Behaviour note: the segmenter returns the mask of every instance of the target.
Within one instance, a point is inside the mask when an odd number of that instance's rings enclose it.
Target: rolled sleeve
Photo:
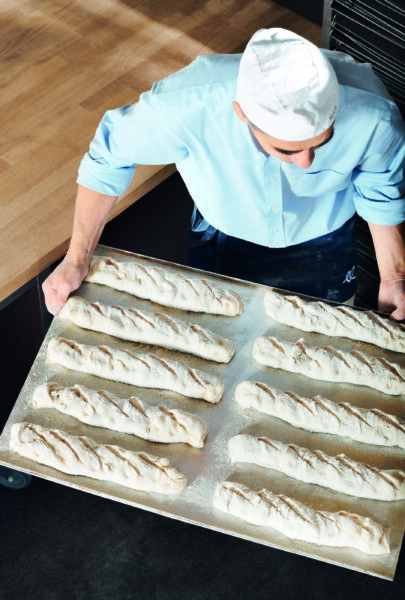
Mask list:
[[[378,137],[370,147],[372,151],[353,172],[354,196],[354,202],[358,214],[368,222],[381,225],[396,225],[405,221],[405,185],[404,176],[405,162],[404,125],[400,119],[396,124],[390,122],[380,123]]]
[[[97,129],[88,151],[82,159],[78,173],[77,183],[104,194],[118,196],[124,193],[128,187],[134,175],[137,164],[143,164],[156,165],[174,163],[185,158],[187,151],[172,128],[173,120],[166,117],[164,107],[156,102],[152,92],[148,92],[142,95],[138,103],[111,110],[106,112]]]
[[[356,196],[354,197],[355,204],[357,212],[363,219],[370,223],[381,225],[397,225],[405,221],[405,200],[403,199],[384,201],[373,201]]]
[[[101,193],[114,196],[118,196],[124,193],[128,187],[132,179],[135,172],[135,166],[130,166],[112,169],[111,167],[103,165],[99,160],[93,159],[90,152],[86,153],[81,162],[78,173],[77,183]]]

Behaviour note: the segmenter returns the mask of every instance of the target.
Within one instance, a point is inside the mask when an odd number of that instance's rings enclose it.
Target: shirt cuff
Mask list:
[[[355,194],[354,197],[354,201],[357,212],[365,221],[378,225],[397,225],[405,221],[405,199],[395,199],[387,201],[375,201],[363,198]]]
[[[114,196],[120,196],[126,191],[135,173],[135,167],[131,166],[130,167],[112,168],[104,165],[91,158],[90,153],[86,153],[83,158],[79,167],[78,174],[77,183],[83,186],[103,194]]]

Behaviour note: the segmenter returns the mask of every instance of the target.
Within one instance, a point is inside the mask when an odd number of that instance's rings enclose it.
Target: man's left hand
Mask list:
[[[378,300],[378,310],[381,312],[390,314],[391,320],[401,321],[405,319],[405,276],[394,278],[381,281]]]

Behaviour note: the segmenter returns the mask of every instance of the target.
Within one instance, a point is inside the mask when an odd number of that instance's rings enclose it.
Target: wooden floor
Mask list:
[[[259,28],[273,26],[291,29],[321,45],[321,28],[268,0],[119,0],[3,0],[0,4],[0,108],[2,117],[0,127],[1,233],[0,302],[51,264],[66,251],[71,229],[77,168],[104,110],[132,102],[155,81],[180,68],[202,53],[225,53],[242,51],[249,37]],[[174,171],[173,166],[140,168],[130,189],[116,207],[117,214]]]

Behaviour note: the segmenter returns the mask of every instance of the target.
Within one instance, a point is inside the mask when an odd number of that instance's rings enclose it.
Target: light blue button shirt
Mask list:
[[[357,211],[366,221],[378,224],[393,225],[405,221],[405,187],[404,183],[405,127],[398,110],[368,65],[358,64],[342,53],[324,51],[334,66],[340,83],[341,100],[332,140],[317,150],[312,165],[304,170],[294,164],[267,155],[255,144],[248,127],[238,119],[231,105],[236,96],[235,91],[240,55],[203,55],[184,69],[157,83],[135,104],[109,111],[104,116],[79,169],[78,183],[105,194],[121,195],[130,184],[137,164],[157,165],[175,163],[201,213],[211,225],[229,235],[269,247],[284,247],[324,235],[340,227]]]

